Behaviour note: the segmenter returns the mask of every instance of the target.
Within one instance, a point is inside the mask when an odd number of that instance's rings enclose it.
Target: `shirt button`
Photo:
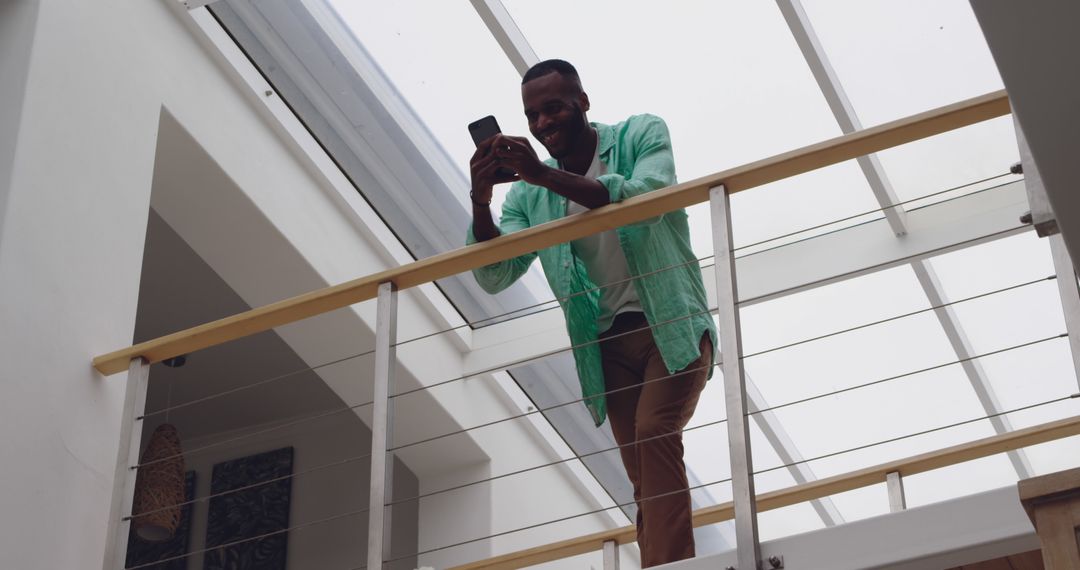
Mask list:
[[[570,261],[564,261],[563,265],[565,269],[566,268],[570,267]]]

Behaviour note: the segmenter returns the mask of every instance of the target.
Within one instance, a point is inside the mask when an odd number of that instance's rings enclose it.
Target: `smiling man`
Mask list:
[[[492,294],[506,288],[523,275],[538,256],[547,279],[564,312],[585,404],[598,427],[608,417],[638,504],[638,540],[644,568],[694,556],[690,499],[684,463],[681,431],[691,417],[706,379],[711,375],[716,333],[707,305],[700,270],[690,244],[686,212],[677,211],[474,270],[479,285]],[[483,241],[675,184],[676,180],[669,133],[661,118],[638,114],[612,126],[587,121],[590,104],[574,66],[562,60],[546,60],[532,67],[522,79],[522,99],[531,134],[548,150],[551,159],[541,161],[526,138],[499,134],[481,143],[471,160],[473,220],[468,242]],[[494,185],[514,181],[506,198],[498,226],[489,209]]]

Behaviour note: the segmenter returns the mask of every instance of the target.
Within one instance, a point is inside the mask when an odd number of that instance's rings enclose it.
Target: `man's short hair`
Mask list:
[[[559,59],[549,59],[540,62],[532,66],[524,75],[522,81],[522,85],[534,79],[553,73],[557,73],[565,77],[573,80],[580,88],[581,82],[577,71],[573,65],[566,61]]]

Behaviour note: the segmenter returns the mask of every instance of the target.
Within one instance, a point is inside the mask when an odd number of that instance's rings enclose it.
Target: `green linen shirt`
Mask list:
[[[669,374],[683,369],[700,356],[699,341],[707,330],[716,347],[716,328],[708,309],[701,272],[691,247],[687,214],[681,209],[616,229],[643,310]],[[545,276],[564,313],[585,404],[598,427],[606,418],[605,386],[598,340],[599,293],[581,261],[574,255],[570,243],[565,243],[473,270],[474,277],[485,291],[493,294],[506,288],[523,275],[535,258],[539,257]],[[598,133],[599,157],[607,171],[596,179],[607,189],[612,203],[675,184],[676,179],[669,132],[663,120],[653,115],[635,115],[616,125],[591,124]],[[503,235],[565,217],[568,199],[543,187],[519,181],[513,184],[503,205],[499,229]],[[476,242],[471,226],[466,239],[469,244]],[[557,168],[555,159],[548,159],[545,164]]]

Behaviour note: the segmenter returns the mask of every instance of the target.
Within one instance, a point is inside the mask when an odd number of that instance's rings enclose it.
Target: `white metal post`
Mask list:
[[[619,558],[618,543],[613,540],[608,540],[603,542],[603,570],[619,570]]]
[[[118,450],[114,474],[114,482],[107,531],[105,555],[103,565],[103,570],[121,570],[125,567],[128,538],[132,520],[123,520],[131,513],[137,471],[131,467],[137,465],[140,451],[143,421],[135,419],[144,412],[147,393],[149,372],[149,362],[140,356],[130,361],[121,413],[121,426]]]
[[[893,471],[886,474],[886,481],[890,506],[890,512],[898,512],[906,509],[906,500],[901,473],[897,471]]]
[[[388,526],[390,506],[385,508],[388,484],[391,479],[392,459],[388,459],[387,448],[390,441],[391,419],[389,391],[396,361],[395,348],[397,314],[397,290],[393,283],[387,282],[378,286],[376,331],[372,431],[367,566],[368,570],[379,570],[383,567],[384,551],[389,552],[390,530]]]
[[[718,305],[719,335],[724,383],[733,499],[735,514],[738,570],[755,570],[760,567],[761,556],[758,535],[756,507],[744,371],[742,366],[741,333],[737,303],[738,299],[730,213],[730,202],[724,185],[710,188],[710,198]]]

